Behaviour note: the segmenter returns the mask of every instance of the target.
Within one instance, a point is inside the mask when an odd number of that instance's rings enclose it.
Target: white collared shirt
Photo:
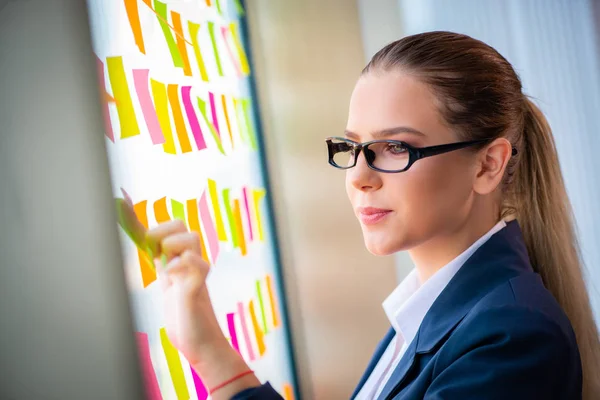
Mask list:
[[[386,299],[382,305],[390,322],[396,333],[369,377],[357,395],[356,400],[367,400],[376,399],[380,394],[393,373],[416,334],[426,314],[436,299],[462,266],[480,246],[484,244],[491,236],[506,226],[504,221],[500,220],[493,228],[452,261],[440,269],[422,285],[419,280],[416,268],[412,270],[400,284]]]

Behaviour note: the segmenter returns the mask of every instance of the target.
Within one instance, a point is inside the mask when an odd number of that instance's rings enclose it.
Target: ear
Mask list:
[[[477,163],[476,174],[473,189],[476,193],[483,195],[493,192],[500,184],[504,175],[505,170],[512,153],[512,147],[509,141],[504,138],[498,138],[481,151],[478,156]]]

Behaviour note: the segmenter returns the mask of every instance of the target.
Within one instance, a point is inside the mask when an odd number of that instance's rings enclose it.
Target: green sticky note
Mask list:
[[[146,228],[138,219],[132,205],[122,198],[116,198],[115,200],[116,204],[118,223],[128,236],[147,258],[152,267],[156,269],[154,262],[154,254],[157,250],[157,246],[149,241],[146,235]]]

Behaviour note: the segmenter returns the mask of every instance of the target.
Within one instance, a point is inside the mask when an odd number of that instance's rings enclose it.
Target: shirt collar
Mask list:
[[[493,235],[504,228],[506,224],[504,220],[500,220],[494,227],[474,243],[466,250],[446,265],[440,269],[422,285],[419,280],[416,268],[411,271],[406,277],[384,301],[382,305],[391,324],[397,334],[402,336],[405,343],[409,343],[413,340],[422,321],[435,300],[457,272],[473,253]]]

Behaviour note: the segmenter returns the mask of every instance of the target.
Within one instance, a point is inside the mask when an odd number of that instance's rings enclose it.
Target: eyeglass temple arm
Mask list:
[[[415,149],[419,159],[445,153],[483,143],[490,141],[488,140],[477,140],[473,141],[470,141],[455,143],[432,146],[423,148],[419,148]],[[514,156],[518,153],[517,149],[513,147],[512,150],[512,156]]]

